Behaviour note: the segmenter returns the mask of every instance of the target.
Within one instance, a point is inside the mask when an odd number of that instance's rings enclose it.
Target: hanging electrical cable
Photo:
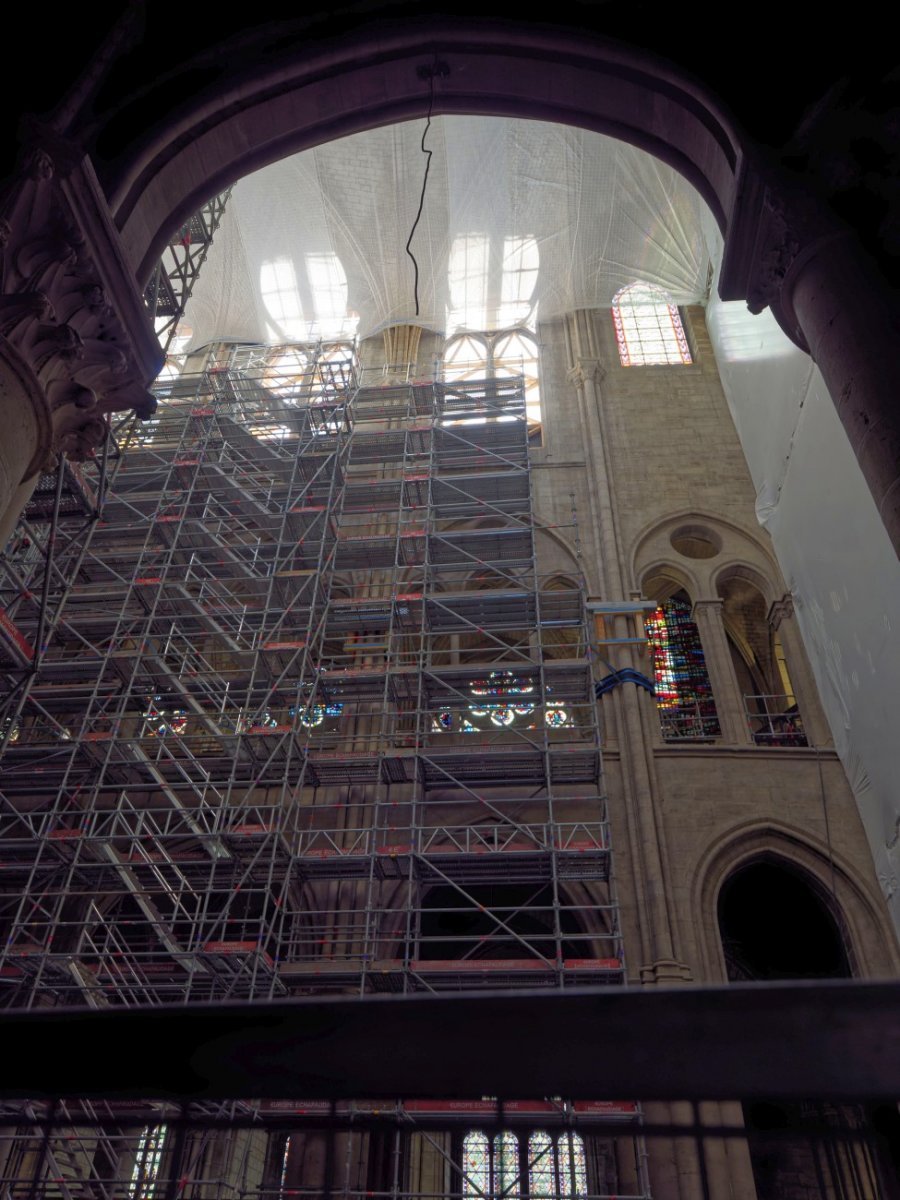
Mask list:
[[[432,65],[419,67],[417,72],[420,78],[429,80],[429,101],[427,118],[420,145],[421,150],[427,157],[417,213],[405,248],[407,255],[412,259],[414,270],[414,286],[415,316],[420,316],[419,289],[419,266],[411,247],[414,235],[422,215],[433,151],[426,148],[425,142],[431,125],[434,97],[434,80],[437,75],[447,76],[450,67],[436,58]]]

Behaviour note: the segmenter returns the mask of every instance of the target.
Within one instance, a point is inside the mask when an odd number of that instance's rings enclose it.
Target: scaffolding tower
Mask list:
[[[168,354],[192,293],[194,285],[208,254],[214,236],[219,227],[232,190],[229,188],[211,199],[181,227],[172,236],[144,291],[144,299],[163,351]]]
[[[65,586],[65,607],[5,746],[0,814],[0,872],[5,936],[0,952],[0,984],[6,1005],[122,1006],[336,994],[620,984],[625,969],[614,889],[584,588],[542,573],[533,510],[524,392],[521,379],[360,385],[353,346],[321,345],[291,357],[246,352],[202,373],[167,381],[154,419],[129,425],[115,441],[105,505]],[[40,604],[14,610],[18,636],[40,642]],[[617,1195],[646,1193],[642,1153],[634,1142],[628,1185]],[[126,1170],[115,1195],[144,1196]],[[632,1125],[640,1114],[631,1102],[613,1114]],[[415,1121],[415,1105],[401,1105],[397,1120]],[[388,1195],[426,1194],[407,1182]]]

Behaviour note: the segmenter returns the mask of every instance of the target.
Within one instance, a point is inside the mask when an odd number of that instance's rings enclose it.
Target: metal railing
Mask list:
[[[752,740],[756,745],[790,747],[804,747],[809,745],[805,732],[802,718],[795,699],[792,695],[744,695],[744,710]]]
[[[688,742],[709,741],[721,737],[721,728],[714,701],[706,700],[669,707],[658,707],[663,740],[667,742]]]

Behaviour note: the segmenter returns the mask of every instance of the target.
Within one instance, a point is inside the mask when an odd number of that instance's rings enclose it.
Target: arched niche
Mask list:
[[[714,574],[713,581],[718,598],[722,601],[721,617],[731,656],[735,679],[747,713],[753,738],[757,744],[784,745],[807,745],[802,709],[798,704],[790,665],[779,632],[770,621],[772,605],[781,592],[759,570],[742,563],[728,563]]]
[[[663,739],[668,742],[691,741],[707,741],[721,736],[722,728],[698,626],[694,618],[693,600],[696,595],[696,582],[682,569],[663,563],[650,568],[642,581],[642,595],[656,602],[656,608],[645,613],[644,626],[650,649],[650,661]]]
[[[541,630],[541,641],[545,659],[576,657],[584,653],[585,649],[582,645],[583,632],[581,626],[569,625],[552,625]],[[581,586],[576,578],[559,573],[542,579],[540,583],[541,591],[546,593],[577,592]],[[553,602],[548,597],[547,608]]]

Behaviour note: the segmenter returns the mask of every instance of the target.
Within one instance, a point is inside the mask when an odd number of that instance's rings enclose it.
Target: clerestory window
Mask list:
[[[621,365],[626,366],[669,365],[690,365],[692,360],[678,308],[668,293],[658,286],[642,281],[638,281],[623,288],[613,298],[612,311]]]
[[[504,379],[523,376],[526,410],[529,421],[540,421],[539,354],[537,342],[530,332],[521,328],[491,333],[463,333],[449,340],[446,344],[443,361],[443,379],[449,383],[489,378]]]

